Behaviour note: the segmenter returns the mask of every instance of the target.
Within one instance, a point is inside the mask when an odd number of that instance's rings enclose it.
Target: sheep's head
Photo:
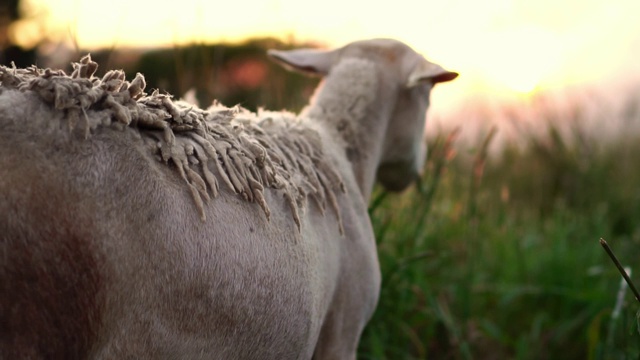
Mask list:
[[[426,144],[424,140],[424,132],[430,93],[435,84],[451,81],[459,75],[427,60],[404,43],[389,39],[374,39],[351,43],[341,48],[329,51],[304,49],[284,52],[273,51],[269,54],[290,69],[317,75],[328,75],[336,65],[348,59],[365,59],[376,66],[377,72],[382,84],[381,89],[371,89],[372,93],[380,91],[377,95],[379,100],[387,105],[378,115],[388,117],[382,146],[377,164],[377,179],[387,190],[400,191],[408,187],[421,174],[426,155]]]
[[[396,70],[388,73],[392,78],[387,81],[395,81],[397,85],[395,95],[396,99],[395,104],[387,130],[379,166],[377,170],[377,179],[387,190],[400,191],[408,187],[422,172],[427,150],[424,135],[426,120],[426,114],[430,101],[430,93],[435,84],[450,81],[456,78],[458,74],[447,70],[436,64],[430,62],[403,43],[386,40],[374,41],[379,48],[384,49],[387,53],[390,68]]]

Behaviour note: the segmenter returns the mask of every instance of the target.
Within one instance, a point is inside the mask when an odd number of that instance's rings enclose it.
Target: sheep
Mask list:
[[[87,56],[75,65],[71,76],[56,70],[0,68],[0,262],[2,325],[0,352],[5,358],[274,359],[355,359],[359,338],[376,306],[380,284],[380,270],[367,206],[376,178],[386,188],[397,192],[407,187],[421,171],[425,153],[423,134],[430,92],[435,84],[452,80],[458,75],[430,62],[403,43],[385,38],[355,42],[334,50],[269,51],[269,56],[289,69],[325,77],[307,108],[299,116],[285,112],[251,111],[214,104],[204,111],[155,91],[147,95],[142,74],[127,82],[123,71],[109,71],[102,79],[94,76],[98,65]]]

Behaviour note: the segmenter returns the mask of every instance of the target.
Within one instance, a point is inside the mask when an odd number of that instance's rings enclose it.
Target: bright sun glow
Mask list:
[[[443,86],[436,106],[447,107],[465,97],[481,94],[527,96],[540,90],[609,79],[616,76],[640,73],[640,63],[635,58],[640,49],[640,26],[634,14],[640,14],[640,0],[541,0],[537,1],[519,0],[464,0],[434,1],[397,0],[390,2],[327,0],[320,2],[307,2],[299,0],[247,0],[227,1],[195,0],[168,1],[154,0],[23,0],[26,12],[36,17],[38,26],[53,38],[64,39],[84,49],[119,46],[168,46],[197,42],[236,41],[253,36],[273,36],[298,40],[312,40],[335,46],[358,39],[377,37],[392,37],[406,42],[435,62],[461,73],[461,77],[452,85]],[[17,40],[28,43],[37,31],[32,23],[12,32]]]
[[[487,77],[511,90],[521,93],[530,93],[543,83],[553,72],[560,63],[558,58],[561,54],[561,50],[552,34],[536,28],[523,28],[497,34],[487,50],[488,55],[482,62]]]

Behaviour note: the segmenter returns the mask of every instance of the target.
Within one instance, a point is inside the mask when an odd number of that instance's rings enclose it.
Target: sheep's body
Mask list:
[[[254,114],[218,106],[207,111],[186,108],[161,95],[143,96],[144,82],[141,76],[126,84],[122,73],[112,72],[101,81],[91,77],[96,65],[85,58],[70,78],[60,73],[0,68],[0,238],[2,292],[0,321],[7,329],[0,343],[0,354],[9,358],[60,358],[305,359],[354,358],[360,333],[374,310],[380,282],[374,238],[365,206],[378,168],[385,166],[383,146],[388,122],[395,117],[400,86],[389,79],[409,74],[386,74],[379,60],[357,55],[351,60],[307,64],[301,60],[320,59],[303,53],[273,53],[275,57],[295,67],[322,73],[333,68],[317,98],[302,119],[279,113]],[[400,43],[379,40],[351,45],[351,49],[370,47],[398,52],[398,59],[419,57]],[[426,98],[417,105],[418,115],[424,117]],[[442,70],[424,76],[433,83]],[[392,158],[389,163],[396,167],[400,158]],[[392,95],[396,101],[380,100]]]

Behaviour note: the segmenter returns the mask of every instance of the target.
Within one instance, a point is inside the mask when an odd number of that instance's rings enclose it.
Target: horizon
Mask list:
[[[462,75],[455,82],[438,86],[434,92],[431,111],[437,117],[450,116],[475,103],[527,104],[543,94],[557,94],[571,98],[585,92],[595,92],[615,102],[619,101],[608,93],[630,93],[640,82],[640,63],[634,57],[640,50],[640,27],[630,14],[640,13],[640,1],[622,0],[615,3],[599,0],[554,2],[546,0],[533,4],[525,1],[491,0],[477,4],[471,0],[458,0],[442,3],[431,1],[419,4],[411,0],[399,0],[392,6],[366,3],[362,1],[345,2],[329,0],[317,8],[294,0],[240,1],[232,4],[194,0],[182,0],[179,12],[175,2],[143,0],[137,1],[113,0],[111,9],[127,9],[108,12],[97,0],[21,0],[21,7],[24,18],[9,31],[15,43],[28,47],[45,39],[83,50],[91,50],[127,47],[149,49],[195,44],[236,43],[250,39],[272,37],[286,42],[311,43],[333,47],[364,38],[391,37],[407,43],[430,60]],[[367,13],[363,16],[359,14],[365,5]]]

